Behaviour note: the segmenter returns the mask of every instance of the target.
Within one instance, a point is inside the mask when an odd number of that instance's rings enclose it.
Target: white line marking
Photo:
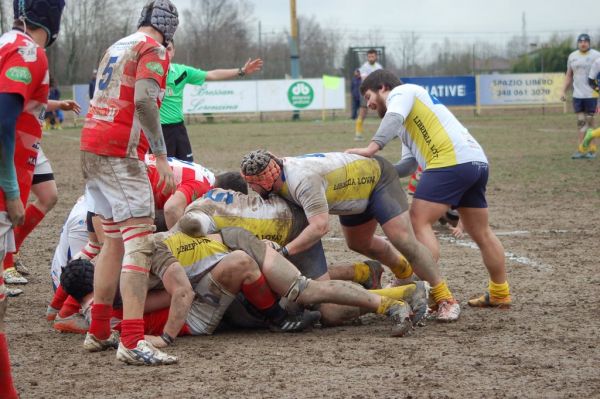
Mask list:
[[[520,256],[511,252],[505,252],[505,255],[508,260],[517,263],[529,266],[537,270],[544,271],[550,271],[553,269],[552,266],[544,264],[523,256]],[[458,240],[451,236],[445,235],[438,235],[439,240],[451,243],[456,245],[473,249],[478,250],[477,245],[473,241],[469,240]],[[321,240],[326,241],[332,241],[336,242],[341,241],[345,241],[345,238],[341,237],[326,237]],[[509,233],[515,233],[514,231]]]

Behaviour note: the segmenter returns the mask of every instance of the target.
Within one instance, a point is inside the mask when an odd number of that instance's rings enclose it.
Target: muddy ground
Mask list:
[[[56,333],[43,317],[51,295],[49,267],[64,219],[83,189],[79,166],[78,129],[53,132],[44,138],[43,148],[52,162],[60,193],[59,203],[22,247],[23,260],[34,271],[22,297],[11,299],[7,319],[7,331],[16,386],[23,398],[181,398],[254,397],[277,398],[318,397],[360,398],[417,397],[566,397],[583,398],[599,396],[598,349],[600,282],[598,239],[600,231],[598,177],[600,160],[572,162],[574,115],[505,115],[475,118],[470,116],[462,119],[485,148],[493,167],[488,192],[492,223],[507,251],[507,266],[515,305],[509,311],[468,309],[466,300],[483,292],[488,279],[477,250],[472,248],[468,239],[455,243],[445,231],[440,232],[442,251],[441,267],[453,291],[464,306],[460,320],[453,324],[429,323],[406,338],[390,338],[388,322],[375,316],[364,320],[362,324],[315,330],[303,334],[283,335],[260,331],[231,331],[208,337],[180,338],[170,351],[180,357],[179,365],[157,368],[126,366],[116,361],[114,351],[88,355],[82,348],[83,336]],[[242,154],[257,147],[266,147],[281,155],[342,149],[354,145],[351,122],[342,121],[324,123],[310,121],[297,123],[244,123],[204,124],[190,127],[197,161],[218,171],[238,166]],[[332,230],[324,241],[329,261],[361,259],[345,248],[336,218],[332,218]],[[390,160],[398,159],[398,144],[383,152]],[[377,127],[373,119],[366,125],[371,133]]]

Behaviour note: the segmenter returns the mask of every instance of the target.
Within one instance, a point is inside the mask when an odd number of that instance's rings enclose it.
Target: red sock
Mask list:
[[[18,251],[22,244],[25,239],[37,225],[41,222],[45,215],[42,211],[33,204],[29,204],[25,211],[25,220],[23,225],[18,226],[14,228],[15,245],[17,250]]]
[[[110,325],[110,321],[112,313],[112,305],[98,304],[93,304],[91,312],[92,320],[90,324],[89,332],[94,335],[97,339],[104,340],[109,338],[111,331]]]
[[[14,267],[14,260],[13,253],[6,253],[5,257],[3,261],[3,270],[7,270],[9,268]]]
[[[61,309],[62,306],[65,300],[67,299],[68,295],[64,290],[61,285],[59,285],[50,304],[51,307],[55,309]]]
[[[254,282],[247,284],[243,284],[241,288],[242,292],[248,301],[258,309],[263,310],[267,309],[273,306],[277,300],[277,299],[270,287],[269,287],[263,274],[261,273],[260,277]]]
[[[13,385],[7,341],[4,333],[0,333],[0,398],[7,399],[18,399],[18,395]]]
[[[79,311],[81,307],[79,303],[76,299],[69,295],[63,304],[58,314],[59,317],[64,318],[76,313],[79,312]]]
[[[134,349],[137,345],[140,340],[144,340],[144,319],[129,319],[121,321],[121,342],[126,348],[130,349]]]

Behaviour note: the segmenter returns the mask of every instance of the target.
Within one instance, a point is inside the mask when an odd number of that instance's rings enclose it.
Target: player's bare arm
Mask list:
[[[309,217],[308,218],[309,225],[298,235],[299,236],[285,246],[289,255],[293,255],[299,253],[308,249],[318,242],[322,237],[326,235],[329,230],[329,213],[325,212]]]
[[[50,113],[59,109],[63,111],[72,111],[78,114],[81,112],[81,107],[76,101],[72,100],[48,100],[48,102],[46,110]]]
[[[249,58],[243,67],[239,68],[227,69],[218,69],[207,71],[206,78],[207,81],[214,81],[230,79],[237,77],[242,77],[247,75],[251,75],[261,70],[264,62],[260,58],[254,59]]]
[[[166,290],[171,296],[171,300],[168,320],[163,330],[163,334],[161,337],[147,336],[154,345],[160,348],[168,346],[178,334],[185,323],[186,318],[194,298],[194,292],[188,278],[179,263],[176,262],[171,264],[163,276],[162,280]]]

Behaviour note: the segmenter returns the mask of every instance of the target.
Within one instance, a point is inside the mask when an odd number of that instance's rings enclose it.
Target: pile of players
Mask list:
[[[81,136],[81,154],[85,193],[71,214],[87,226],[78,249],[68,241],[66,250],[58,250],[53,276],[56,292],[46,314],[60,331],[85,332],[84,348],[91,352],[117,348],[116,359],[134,365],[160,365],[176,363],[178,359],[164,351],[178,336],[212,334],[223,320],[239,326],[265,326],[277,331],[300,331],[320,320],[321,325],[336,325],[369,312],[387,316],[392,321],[392,336],[404,336],[427,315],[429,299],[438,321],[449,322],[459,319],[460,307],[438,269],[439,247],[431,226],[451,208],[458,210],[463,228],[479,246],[490,277],[487,293],[468,302],[476,307],[509,307],[511,303],[502,245],[489,227],[485,193],[489,165],[483,150],[462,124],[438,100],[418,85],[404,84],[387,70],[375,70],[362,83],[360,91],[370,109],[376,110],[383,121],[368,146],[344,151],[281,158],[265,150],[252,151],[241,160],[241,170],[216,176],[198,165],[169,158],[158,113],[170,70],[168,47],[178,26],[178,11],[169,0],[152,0],[143,8],[136,32],[110,46],[100,62],[96,88]],[[2,137],[0,220],[0,258],[15,251],[15,236],[20,246],[19,229],[31,230],[45,212],[35,203],[25,210],[42,133],[39,122],[48,98],[48,70],[44,46],[50,45],[57,35],[64,1],[15,0],[15,29],[2,36],[0,114]],[[329,214],[338,215],[348,247],[372,260],[328,267],[320,240],[329,230]],[[16,396],[11,384],[6,341],[0,329],[0,364],[4,397]],[[395,166],[375,154],[397,135],[403,140],[402,160]],[[410,207],[397,177],[411,175],[419,166],[423,172]],[[397,286],[380,289],[383,264],[395,274]],[[166,232],[156,234],[156,208],[161,208]],[[0,278],[0,322],[6,307],[4,284]],[[64,109],[78,110],[72,102],[54,104]],[[233,74],[245,75],[248,63]],[[387,238],[375,235],[378,224]],[[247,195],[248,186],[259,195]]]

